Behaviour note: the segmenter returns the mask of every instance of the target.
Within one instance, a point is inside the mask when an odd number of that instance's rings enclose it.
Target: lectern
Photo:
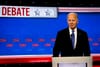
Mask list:
[[[52,60],[52,67],[92,67],[92,57],[88,56],[90,57],[85,56],[87,57],[53,57]]]

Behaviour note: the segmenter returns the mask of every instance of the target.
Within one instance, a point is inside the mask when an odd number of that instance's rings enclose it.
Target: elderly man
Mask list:
[[[78,15],[75,13],[69,13],[67,16],[67,18],[68,28],[66,28],[58,32],[56,38],[55,44],[53,50],[53,57],[58,57],[61,53],[61,56],[65,57],[66,56],[70,56],[68,57],[73,56],[90,56],[90,49],[88,39],[87,33],[86,32],[82,30],[77,27],[78,21]]]

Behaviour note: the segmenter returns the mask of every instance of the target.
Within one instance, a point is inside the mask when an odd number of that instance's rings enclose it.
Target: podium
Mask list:
[[[90,57],[53,57],[52,60],[52,67],[92,67],[92,57],[88,56]]]

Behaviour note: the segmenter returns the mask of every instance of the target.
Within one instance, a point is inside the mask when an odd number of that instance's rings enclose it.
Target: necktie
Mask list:
[[[71,39],[72,37],[72,45],[74,49],[74,45],[75,39],[74,30],[72,30]]]

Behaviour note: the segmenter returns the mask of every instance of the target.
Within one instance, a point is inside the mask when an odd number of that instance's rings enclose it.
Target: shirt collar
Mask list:
[[[72,29],[70,27],[69,30],[70,36],[72,33]],[[75,33],[77,30],[77,28],[75,28],[74,31]]]

